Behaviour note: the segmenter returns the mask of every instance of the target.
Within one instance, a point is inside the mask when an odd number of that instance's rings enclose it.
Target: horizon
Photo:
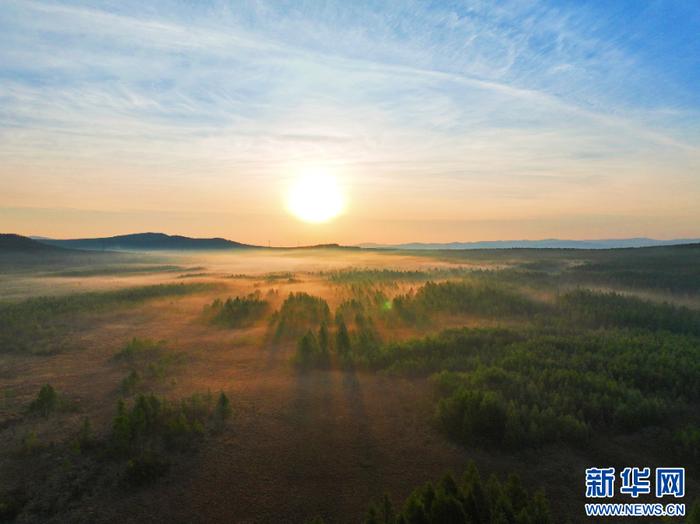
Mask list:
[[[192,236],[156,231],[144,231],[105,236],[61,238],[38,235],[19,235],[37,241],[67,241],[98,240],[149,235],[160,235],[173,238],[179,238],[199,240],[222,240],[248,247],[257,248],[289,249],[314,247],[335,246],[346,248],[399,248],[411,246],[426,246],[421,249],[430,249],[444,247],[448,249],[462,249],[463,247],[450,248],[449,246],[467,246],[485,244],[519,244],[555,243],[564,244],[568,243],[579,244],[611,244],[604,248],[629,247],[651,247],[665,245],[678,245],[699,242],[700,238],[689,237],[665,239],[646,237],[590,238],[581,239],[563,238],[527,238],[465,241],[457,240],[442,242],[416,241],[396,243],[382,242],[360,242],[353,244],[346,244],[338,242],[330,242],[319,244],[274,245],[257,242],[241,242],[233,238],[214,236]],[[0,232],[0,236],[5,235],[17,235],[17,233]],[[582,246],[582,248],[599,249],[591,246]],[[637,242],[637,244],[621,246],[623,244]],[[544,246],[556,248],[561,246]],[[481,247],[473,249],[490,249]],[[514,247],[505,245],[505,248]]]
[[[476,242],[515,238],[575,240],[644,237],[663,240],[700,237],[700,92],[700,42],[694,36],[700,16],[700,6],[694,4],[626,2],[577,5],[567,2],[511,2],[489,9],[477,4],[406,4],[377,6],[331,2],[323,9],[272,2],[189,6],[167,1],[147,6],[132,2],[96,7],[88,2],[10,1],[0,6],[0,98],[5,109],[0,120],[0,175],[5,189],[0,196],[0,222],[5,230],[60,238],[109,237],[126,230],[176,231],[180,235],[231,238],[243,243],[286,245],[338,243]],[[336,209],[317,212],[329,195],[305,195],[290,213],[289,196],[302,176],[320,170],[338,183]],[[304,218],[321,216],[327,222],[309,223]]]

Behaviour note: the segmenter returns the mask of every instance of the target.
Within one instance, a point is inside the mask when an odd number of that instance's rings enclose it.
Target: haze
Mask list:
[[[349,2],[309,3],[253,2],[200,4],[120,2],[97,7],[88,2],[5,1],[0,7],[0,217],[4,231],[60,237],[100,236],[150,230],[196,236],[220,236],[257,244],[459,241],[525,238],[695,237],[700,235],[700,114],[700,40],[696,39],[700,6],[691,2],[539,3],[509,1],[487,11],[478,3],[435,5],[418,2],[375,4]],[[344,215],[325,224],[307,224],[285,210],[285,191],[301,171],[318,166],[334,172],[348,201]]]

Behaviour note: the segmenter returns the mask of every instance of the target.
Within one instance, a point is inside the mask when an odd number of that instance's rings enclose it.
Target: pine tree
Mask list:
[[[350,360],[351,354],[351,346],[350,337],[345,323],[341,316],[338,323],[338,327],[336,334],[335,348],[340,358],[344,361]]]
[[[318,363],[318,357],[320,353],[320,350],[317,338],[311,330],[308,330],[306,334],[299,340],[297,347],[296,362],[300,367],[305,368],[310,367]]]
[[[59,402],[58,395],[53,387],[46,383],[40,390],[35,400],[30,404],[29,409],[30,412],[40,414],[45,417],[55,410]]]
[[[327,324],[324,320],[320,326],[318,336],[318,340],[320,349],[322,353],[328,354],[330,349],[330,342],[328,328]]]

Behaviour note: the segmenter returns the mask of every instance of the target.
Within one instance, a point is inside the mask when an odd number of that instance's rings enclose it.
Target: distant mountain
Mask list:
[[[326,243],[322,244],[317,244],[297,246],[287,247],[276,247],[274,246],[270,249],[281,250],[358,250],[362,249],[358,246],[349,246],[343,245],[336,243]]]
[[[687,239],[659,240],[641,237],[640,238],[585,240],[566,240],[554,239],[532,240],[490,241],[468,242],[434,243],[375,244],[369,243],[359,245],[364,248],[388,249],[423,250],[495,249],[530,248],[579,249],[604,249],[663,246],[698,243],[700,239]]]
[[[15,234],[0,234],[0,254],[31,254],[36,253],[40,254],[58,252],[65,252],[66,250],[56,246],[48,245],[28,237]]]
[[[65,239],[67,240],[47,239],[43,238],[37,242],[48,245],[67,248],[87,250],[143,251],[168,250],[222,250],[252,248],[257,246],[248,245],[221,238],[194,238],[176,235],[169,235],[161,233],[140,233],[101,238]]]

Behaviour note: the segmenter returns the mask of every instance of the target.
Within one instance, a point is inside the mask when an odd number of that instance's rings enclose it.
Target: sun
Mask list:
[[[290,189],[288,196],[287,205],[288,210],[300,220],[311,223],[321,223],[326,222],[341,214],[344,208],[344,200],[342,192],[335,177],[323,171],[316,170],[303,173],[294,183]]]

